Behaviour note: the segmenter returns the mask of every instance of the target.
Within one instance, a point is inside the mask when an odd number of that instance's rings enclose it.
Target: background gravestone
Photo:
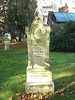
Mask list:
[[[5,36],[5,42],[4,40],[5,45],[4,50],[9,50],[10,48],[8,35]]]
[[[28,60],[27,75],[27,79],[25,85],[25,90],[27,93],[32,92],[52,92],[53,94],[54,90],[54,84],[52,80],[52,73],[51,68],[49,62],[49,40],[50,42],[49,37],[50,29],[48,26],[47,30],[48,31],[46,31],[44,26],[41,20],[39,19],[41,18],[36,18],[33,22],[29,33],[27,30],[29,29],[26,28],[27,39],[28,49]]]

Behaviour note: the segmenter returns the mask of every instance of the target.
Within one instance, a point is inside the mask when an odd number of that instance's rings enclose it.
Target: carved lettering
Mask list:
[[[44,49],[42,48],[33,48],[33,57],[34,63],[38,63],[38,65],[41,61],[42,63],[44,59]]]

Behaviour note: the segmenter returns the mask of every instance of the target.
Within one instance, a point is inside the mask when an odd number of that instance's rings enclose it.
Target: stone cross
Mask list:
[[[53,94],[54,90],[54,84],[52,80],[52,73],[51,68],[49,62],[49,46],[50,38],[49,40],[50,27],[46,28],[48,29],[46,30],[41,20],[39,19],[41,18],[36,17],[31,26],[30,32],[29,33],[27,27],[26,30],[27,37],[28,53],[28,60],[27,75],[27,79],[25,85],[25,92],[28,93],[32,92],[34,93],[39,91],[40,92],[52,92]]]
[[[8,36],[7,34],[5,37],[5,45],[4,50],[9,50],[10,48]]]

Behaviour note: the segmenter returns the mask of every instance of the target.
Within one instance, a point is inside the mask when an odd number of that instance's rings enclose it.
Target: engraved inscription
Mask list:
[[[34,63],[37,63],[35,64],[39,63],[38,64],[40,63],[44,61],[44,49],[42,48],[33,48],[33,57]]]
[[[43,81],[43,82],[48,81],[46,82],[51,81],[52,81],[51,76],[51,72],[43,71],[38,70],[40,71],[32,71],[32,73],[29,78],[29,79],[33,79],[28,81],[38,82]]]

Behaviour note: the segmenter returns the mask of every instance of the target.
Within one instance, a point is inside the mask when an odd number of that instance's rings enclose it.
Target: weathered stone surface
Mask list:
[[[9,50],[10,48],[8,36],[5,37],[5,43],[4,41],[5,45],[4,50]]]
[[[33,21],[30,32],[27,32],[27,36],[28,52],[28,60],[27,75],[27,79],[25,85],[25,90],[27,93],[32,92],[54,92],[54,84],[52,80],[52,73],[51,68],[49,62],[49,37],[50,28],[48,26],[47,30],[48,31],[46,31],[44,26],[42,22],[39,18],[37,18]],[[26,30],[28,30],[27,28]]]
[[[25,85],[25,89],[27,93],[34,93],[39,91],[40,92],[49,92],[53,93],[54,91],[54,83],[52,82],[45,83],[41,82],[40,83],[36,82],[37,83],[27,82]],[[42,83],[42,84],[41,85],[41,83]]]
[[[27,71],[27,82],[41,82],[39,81],[44,82],[51,82],[52,80],[52,73],[50,69],[40,68],[36,67],[38,68],[31,69],[33,70],[29,69]]]

